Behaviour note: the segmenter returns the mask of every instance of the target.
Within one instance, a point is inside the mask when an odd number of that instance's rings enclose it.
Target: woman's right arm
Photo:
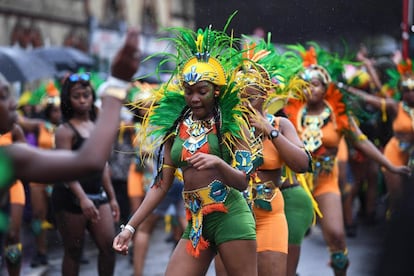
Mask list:
[[[162,167],[162,179],[158,180],[158,182],[153,185],[146,194],[143,201],[139,207],[132,216],[128,222],[126,227],[116,236],[113,242],[113,247],[117,252],[125,255],[128,254],[128,250],[129,242],[131,239],[135,230],[143,221],[155,208],[159,203],[164,198],[170,187],[174,179],[174,175],[175,169],[171,164],[173,164],[171,158],[170,152],[171,148],[171,142],[166,142],[164,150],[164,164],[167,165]]]
[[[25,132],[32,132],[37,131],[39,127],[44,121],[39,119],[33,118],[28,118],[21,116],[19,116],[17,122],[24,131]]]
[[[139,59],[137,46],[138,44],[138,33],[135,29],[128,32],[127,37],[123,46],[115,57],[111,69],[111,75],[116,78],[123,81],[108,83],[109,87],[105,91],[102,97],[102,107],[95,127],[89,138],[83,145],[79,151],[75,152],[64,150],[42,150],[18,143],[5,147],[5,153],[12,162],[15,177],[24,180],[39,182],[41,183],[59,181],[66,181],[76,179],[93,172],[100,171],[104,168],[106,162],[109,157],[119,124],[121,106],[123,105],[123,101],[107,91],[114,87],[120,89],[120,82],[124,84],[128,82],[138,69]]]

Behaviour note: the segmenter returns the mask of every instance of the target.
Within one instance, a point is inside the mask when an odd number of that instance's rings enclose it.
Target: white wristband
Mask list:
[[[129,84],[129,82],[115,77],[113,76],[109,76],[105,82],[107,86],[123,88],[128,88]]]
[[[124,229],[130,231],[132,235],[135,233],[135,228],[128,224],[126,225],[121,224],[123,225],[120,226],[122,232]]]

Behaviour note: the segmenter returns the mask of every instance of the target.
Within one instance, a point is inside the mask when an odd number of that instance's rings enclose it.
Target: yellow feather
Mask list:
[[[202,50],[203,34],[199,33],[197,37],[196,44],[197,49],[200,54],[202,52]]]

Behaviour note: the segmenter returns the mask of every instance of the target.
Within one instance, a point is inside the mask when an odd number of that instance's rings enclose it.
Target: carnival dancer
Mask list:
[[[414,71],[411,59],[407,59],[400,62],[395,70],[389,70],[390,80],[387,85],[395,91],[395,96],[384,98],[377,96],[368,94],[354,87],[339,83],[340,87],[353,94],[358,96],[364,103],[371,105],[381,111],[384,116],[388,117],[392,120],[393,136],[386,145],[384,149],[384,154],[391,163],[396,166],[401,166],[406,165],[413,169],[414,165]],[[389,209],[391,215],[402,196],[403,175],[390,171],[383,171],[388,193],[390,197]]]
[[[37,146],[42,149],[55,149],[55,131],[61,120],[60,102],[59,91],[51,80],[45,85],[40,86],[35,94],[42,94],[38,98],[39,104],[42,108],[41,112],[42,118],[35,119],[20,117],[19,124],[26,133],[34,133],[36,137]],[[47,234],[46,230],[54,227],[47,219],[51,194],[53,189],[51,184],[46,184],[30,182],[30,200],[32,211],[31,229],[34,235],[37,249],[35,254],[32,258],[31,267],[35,267],[48,264],[47,253]]]
[[[349,109],[352,106],[344,104],[346,100],[333,82],[331,76],[338,77],[343,67],[343,61],[320,48],[318,44],[313,43],[308,51],[303,45],[294,45],[289,48],[298,51],[303,59],[304,70],[300,74],[301,78],[310,83],[311,88],[305,103],[295,100],[291,100],[284,110],[296,128],[307,150],[311,152],[313,159],[313,173],[308,175],[307,179],[310,183],[314,196],[323,215],[319,221],[321,226],[324,238],[329,248],[331,256],[330,264],[333,269],[335,275],[345,275],[349,265],[348,252],[346,245],[340,192],[338,182],[337,152],[339,143],[344,134],[356,149],[358,149],[390,171],[401,174],[408,174],[410,170],[405,166],[393,166],[359,129]]]
[[[21,269],[23,257],[23,247],[21,239],[21,228],[24,209],[26,202],[26,198],[23,183],[18,179],[11,187],[9,190],[9,196],[8,200],[0,202],[0,209],[5,212],[2,216],[7,215],[11,218],[3,222],[0,227],[3,231],[0,231],[2,246],[4,243],[4,248],[2,251],[2,259],[7,267],[7,271],[10,276],[19,276],[21,273]],[[26,142],[23,130],[19,125],[15,124],[12,130],[6,134],[0,135],[0,146],[8,145],[14,143],[24,143]]]
[[[64,255],[62,263],[62,274],[67,275],[78,275],[85,234],[85,230],[89,231],[94,240],[99,251],[98,260],[98,274],[103,275],[113,275],[115,263],[115,254],[111,248],[111,239],[115,234],[114,222],[119,221],[119,207],[110,177],[109,164],[101,171],[95,172],[75,181],[56,184],[53,189],[52,200],[58,229],[62,237],[64,249]],[[90,80],[90,73],[75,73],[69,75],[63,84],[61,94],[61,107],[63,122],[56,131],[56,149],[65,149],[78,150],[89,137],[94,127],[97,116],[97,109],[94,104],[96,96]]]
[[[170,39],[174,42],[177,50],[176,60],[177,68],[173,75],[179,82],[172,80],[161,88],[157,105],[151,105],[142,126],[143,134],[159,136],[164,157],[160,166],[161,170],[145,197],[143,202],[127,224],[114,240],[112,248],[123,254],[127,254],[130,242],[136,229],[152,211],[166,194],[174,178],[174,173],[178,167],[182,169],[184,184],[183,194],[189,223],[175,249],[166,270],[166,275],[205,275],[217,251],[221,256],[227,271],[233,275],[257,275],[255,220],[251,211],[240,191],[247,189],[248,177],[253,168],[248,140],[248,129],[234,82],[229,77],[231,71],[226,70],[227,63],[222,52],[229,50],[233,43],[232,38],[226,35],[227,23],[223,31],[215,31],[210,27],[196,32],[182,28],[174,28],[176,36]],[[153,131],[145,132],[149,122]]]
[[[258,275],[286,275],[287,271],[288,247],[288,226],[284,210],[284,199],[280,190],[282,169],[284,165],[289,166],[294,172],[301,173],[306,172],[311,166],[311,160],[298,136],[292,123],[286,118],[269,114],[269,103],[274,105],[278,102],[283,102],[288,97],[300,97],[306,87],[306,83],[297,77],[296,73],[301,69],[301,60],[289,53],[279,54],[271,43],[269,34],[268,41],[261,40],[256,43],[251,41],[246,37],[241,40],[246,41],[241,51],[232,58],[235,65],[235,78],[241,92],[241,96],[247,99],[248,106],[251,110],[250,122],[252,139],[255,143],[260,154],[256,161],[259,166],[252,177],[251,186],[247,192],[247,198],[251,197],[256,222]],[[309,225],[313,217],[312,204],[309,210],[301,210],[310,212]],[[224,270],[219,266],[220,262],[216,257],[216,271]],[[303,231],[307,231],[308,224]],[[218,275],[225,275],[221,271]]]
[[[361,198],[361,204],[358,213],[358,218],[364,219],[364,222],[369,225],[374,225],[376,222],[376,201],[378,190],[378,183],[383,180],[378,163],[373,160],[368,158],[357,150],[348,146],[349,157],[347,157],[345,172],[352,174],[341,188],[343,197],[343,201],[345,228],[347,237],[356,237],[359,221],[354,216],[354,199]],[[346,64],[344,72],[344,80],[348,86],[356,87],[371,95],[382,95],[382,82],[376,66],[376,61],[368,56],[367,48],[362,44],[355,57],[356,63],[352,64]],[[368,136],[366,137],[375,144],[379,150],[383,152],[383,148],[391,136],[392,131],[390,122],[386,121],[382,115],[380,110],[368,104],[364,104],[362,108],[365,114],[363,118],[357,118],[361,131]]]

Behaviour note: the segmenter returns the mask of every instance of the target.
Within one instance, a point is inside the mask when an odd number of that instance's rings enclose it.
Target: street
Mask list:
[[[379,259],[381,238],[385,230],[385,223],[383,222],[375,226],[367,226],[361,225],[358,229],[358,236],[355,238],[347,238],[348,249],[349,249],[350,266],[348,275],[357,276],[363,276],[374,275],[376,265],[375,261]],[[329,254],[323,240],[319,226],[314,226],[309,236],[305,238],[302,248],[301,258],[299,263],[298,272],[299,276],[328,276],[332,275],[331,269],[328,265],[329,258]],[[38,267],[34,269],[30,267],[30,255],[34,253],[31,246],[32,240],[25,229],[23,237],[24,253],[22,275],[35,276],[45,275],[46,276],[56,276],[61,275],[61,264],[63,252],[59,242],[59,237],[55,231],[51,230],[49,234],[49,266]],[[157,226],[151,239],[152,241],[148,254],[144,271],[144,275],[153,276],[163,275],[172,249],[172,243],[168,243],[164,240],[169,236],[164,231],[163,221],[160,221]],[[88,235],[84,253],[85,257],[89,260],[89,264],[82,264],[81,267],[80,275],[97,275],[96,261],[97,251]],[[132,265],[128,256],[117,255],[115,275],[133,275]],[[215,275],[213,265],[209,269],[207,276],[211,276]],[[2,273],[7,275],[3,266]]]

